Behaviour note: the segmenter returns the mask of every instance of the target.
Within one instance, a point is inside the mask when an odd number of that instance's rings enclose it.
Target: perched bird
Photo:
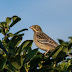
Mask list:
[[[41,27],[37,25],[34,25],[30,27],[34,32],[34,35],[33,40],[36,46],[41,49],[45,51],[47,51],[44,55],[48,54],[46,53],[50,51],[52,52],[55,48],[56,47],[59,45],[51,38],[42,31]]]

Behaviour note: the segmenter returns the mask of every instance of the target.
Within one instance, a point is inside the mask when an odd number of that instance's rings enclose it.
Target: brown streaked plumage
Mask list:
[[[47,51],[52,51],[56,48],[55,47],[59,46],[58,45],[54,40],[44,33],[40,27],[41,26],[35,25],[34,25],[30,27],[34,32],[34,35],[33,40],[37,47],[43,50],[49,52]]]

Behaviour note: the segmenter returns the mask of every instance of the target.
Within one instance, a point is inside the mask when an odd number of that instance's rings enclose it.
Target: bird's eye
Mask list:
[[[36,28],[36,27],[37,26],[33,27]]]

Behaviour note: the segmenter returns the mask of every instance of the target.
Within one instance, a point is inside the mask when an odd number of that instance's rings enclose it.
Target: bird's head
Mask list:
[[[30,28],[35,32],[37,32],[42,31],[41,27],[37,25],[32,25],[34,26],[28,27]]]

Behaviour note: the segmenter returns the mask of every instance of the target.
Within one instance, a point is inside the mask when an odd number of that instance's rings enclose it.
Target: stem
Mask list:
[[[56,65],[56,61],[54,61],[54,63],[53,67],[57,66]]]

